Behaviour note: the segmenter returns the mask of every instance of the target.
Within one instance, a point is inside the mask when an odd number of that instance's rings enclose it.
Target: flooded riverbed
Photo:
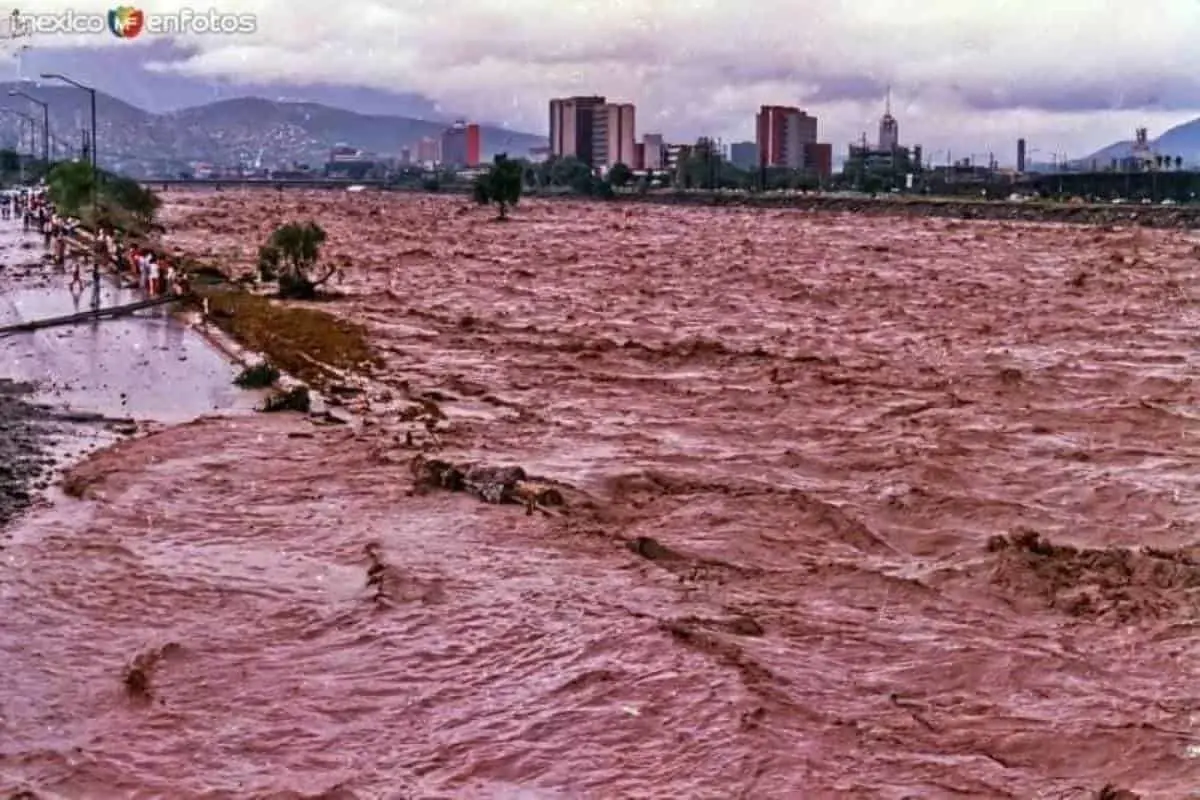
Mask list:
[[[387,363],[368,428],[320,427],[286,416],[201,421],[127,444],[92,461],[73,478],[87,497],[24,521],[6,550],[0,649],[11,677],[1,699],[0,776],[74,796],[117,795],[249,797],[285,790],[329,797],[1089,797],[1109,782],[1164,799],[1188,796],[1200,786],[1196,534],[1195,245],[1181,234],[1088,229],[563,203],[523,205],[509,224],[455,200],[326,194],[169,194],[168,222],[180,247],[247,263],[275,219],[315,217],[331,231],[328,258],[351,260],[334,311],[366,321]],[[407,424],[382,394],[433,397],[450,419],[436,440],[449,457],[512,464],[571,484],[591,498],[560,517],[443,493],[412,494]],[[387,564],[380,589],[366,585],[372,543]],[[135,692],[122,682],[133,662],[148,678]]]

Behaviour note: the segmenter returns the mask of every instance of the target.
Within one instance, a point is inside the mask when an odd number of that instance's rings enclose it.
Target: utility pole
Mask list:
[[[18,148],[19,180],[22,185],[26,185],[26,169],[27,159],[21,151],[24,146],[22,142],[23,137],[19,133],[18,138]],[[22,132],[24,132],[24,126],[29,125],[28,131],[31,140],[33,135],[32,122],[32,118],[26,117],[22,124]]]

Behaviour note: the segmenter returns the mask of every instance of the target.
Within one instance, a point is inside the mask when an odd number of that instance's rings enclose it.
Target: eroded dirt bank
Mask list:
[[[1195,245],[1182,234],[768,212],[532,203],[505,225],[455,200],[324,194],[168,194],[174,242],[203,256],[247,259],[276,220],[312,216],[330,228],[329,258],[347,258],[346,299],[323,306],[368,322],[387,363],[378,387],[345,403],[369,409],[374,424],[358,432],[283,418],[206,421],[121,446],[74,476],[92,503],[30,520],[7,551],[6,589],[18,611],[0,639],[13,676],[5,704],[2,771],[77,794],[94,785],[238,797],[269,790],[445,797],[523,787],[599,797],[1092,797],[1107,783],[1170,799],[1195,790],[1197,614],[1195,311]],[[487,504],[461,493],[411,491],[413,455],[514,464],[574,486],[566,514]]]
[[[0,379],[0,528],[4,527],[18,514],[29,506],[37,489],[44,486],[52,461],[47,452],[47,432],[36,424],[37,412],[27,401],[29,387]]]

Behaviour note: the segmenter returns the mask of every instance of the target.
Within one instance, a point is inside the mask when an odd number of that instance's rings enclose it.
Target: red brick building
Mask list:
[[[811,171],[822,177],[828,177],[832,171],[832,148],[830,144],[818,143],[817,118],[796,107],[764,105],[760,109],[756,121],[756,142],[758,150],[759,166]]]

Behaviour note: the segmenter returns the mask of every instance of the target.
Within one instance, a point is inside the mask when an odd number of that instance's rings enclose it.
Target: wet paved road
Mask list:
[[[208,413],[233,409],[251,410],[258,397],[239,390],[231,383],[238,370],[203,340],[160,308],[140,312],[133,316],[48,329],[0,337],[0,377],[37,384],[35,400],[79,412],[171,423],[183,422]],[[89,279],[85,288],[72,292],[65,288],[69,277],[53,265],[30,267],[44,252],[39,241],[34,249],[22,249],[22,241],[35,241],[10,223],[0,227],[0,259],[7,265],[0,273],[0,325],[70,314],[92,308],[93,288]],[[118,288],[106,277],[99,295],[104,308],[140,300],[137,292]]]

